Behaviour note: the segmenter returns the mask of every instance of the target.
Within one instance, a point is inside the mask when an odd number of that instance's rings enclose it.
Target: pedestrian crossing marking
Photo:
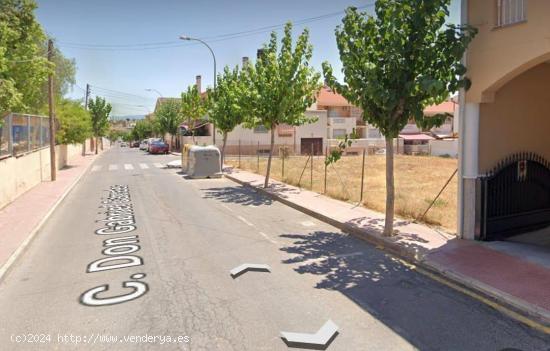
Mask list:
[[[163,168],[163,165],[159,163],[153,163],[153,165],[157,168]]]
[[[104,170],[113,171],[122,169],[127,170],[134,170],[138,168],[142,170],[147,170],[153,168],[161,169],[166,167],[163,163],[155,162],[153,163],[138,163],[132,164],[128,163],[122,164],[97,165],[93,165],[90,172],[96,172]]]
[[[124,164],[124,169],[127,170],[133,170],[134,168],[132,164]]]
[[[144,163],[140,163],[139,165],[141,169],[148,169],[149,167],[148,165]]]
[[[118,165],[114,164],[112,164],[108,166],[108,170],[111,171],[116,170],[118,169]]]
[[[94,172],[101,170],[102,166],[99,165],[95,165],[93,166],[91,171]]]

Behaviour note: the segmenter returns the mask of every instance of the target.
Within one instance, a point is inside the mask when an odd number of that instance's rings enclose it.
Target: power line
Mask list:
[[[109,94],[125,96],[129,96],[138,98],[143,99],[151,100],[152,98],[134,94],[116,90],[104,88],[93,85],[90,84],[90,85],[93,89],[91,90],[99,90],[99,92],[104,91],[104,92],[108,92]]]
[[[124,51],[147,50],[180,47],[194,45],[198,45],[198,43],[187,43],[183,44],[178,41],[167,41],[163,42],[159,42],[135,44],[99,44],[67,43],[60,42],[60,45],[66,47],[71,48],[92,50],[115,51]],[[276,25],[266,26],[250,30],[236,32],[223,34],[207,37],[201,37],[200,40],[206,40],[210,42],[218,42],[265,33],[277,29],[283,28],[286,24],[278,24]],[[312,22],[344,14],[345,10],[293,21],[293,25],[303,25]],[[374,6],[374,1],[368,4],[356,8],[360,10]]]

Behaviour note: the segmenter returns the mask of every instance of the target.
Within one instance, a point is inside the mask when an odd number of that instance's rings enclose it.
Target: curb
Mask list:
[[[236,178],[228,174],[223,174],[227,179],[260,192],[265,195],[290,207],[335,227],[359,239],[367,242],[382,250],[398,257],[410,264],[416,265],[426,272],[428,276],[435,275],[442,279],[481,295],[481,302],[488,304],[485,300],[496,301],[503,309],[498,310],[519,321],[543,332],[550,333],[550,314],[539,307],[530,304],[468,277],[449,271],[443,267],[425,260],[416,252],[412,252],[401,246],[394,243],[390,238],[382,237],[374,230],[363,230],[341,222],[285,199],[262,188],[254,186],[247,182]],[[496,306],[490,304],[491,307],[496,308]]]
[[[27,248],[36,236],[38,232],[57,208],[87,172],[90,167],[94,164],[98,157],[104,153],[102,152],[95,157],[76,178],[56,201],[53,205],[39,222],[30,232],[27,237],[11,255],[8,259],[0,268],[0,282],[2,282],[7,274],[15,263],[17,262],[18,258],[24,254]]]

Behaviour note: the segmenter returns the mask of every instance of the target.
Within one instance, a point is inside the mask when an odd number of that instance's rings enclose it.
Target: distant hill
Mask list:
[[[125,115],[123,116],[110,116],[110,119],[115,121],[120,120],[128,120],[126,119],[133,120],[141,120],[145,118],[145,115]]]

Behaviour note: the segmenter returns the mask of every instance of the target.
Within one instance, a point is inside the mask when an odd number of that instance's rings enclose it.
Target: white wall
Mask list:
[[[430,146],[430,154],[434,156],[439,156],[448,155],[454,158],[458,158],[458,139],[453,139],[451,140],[430,140],[429,144]]]

